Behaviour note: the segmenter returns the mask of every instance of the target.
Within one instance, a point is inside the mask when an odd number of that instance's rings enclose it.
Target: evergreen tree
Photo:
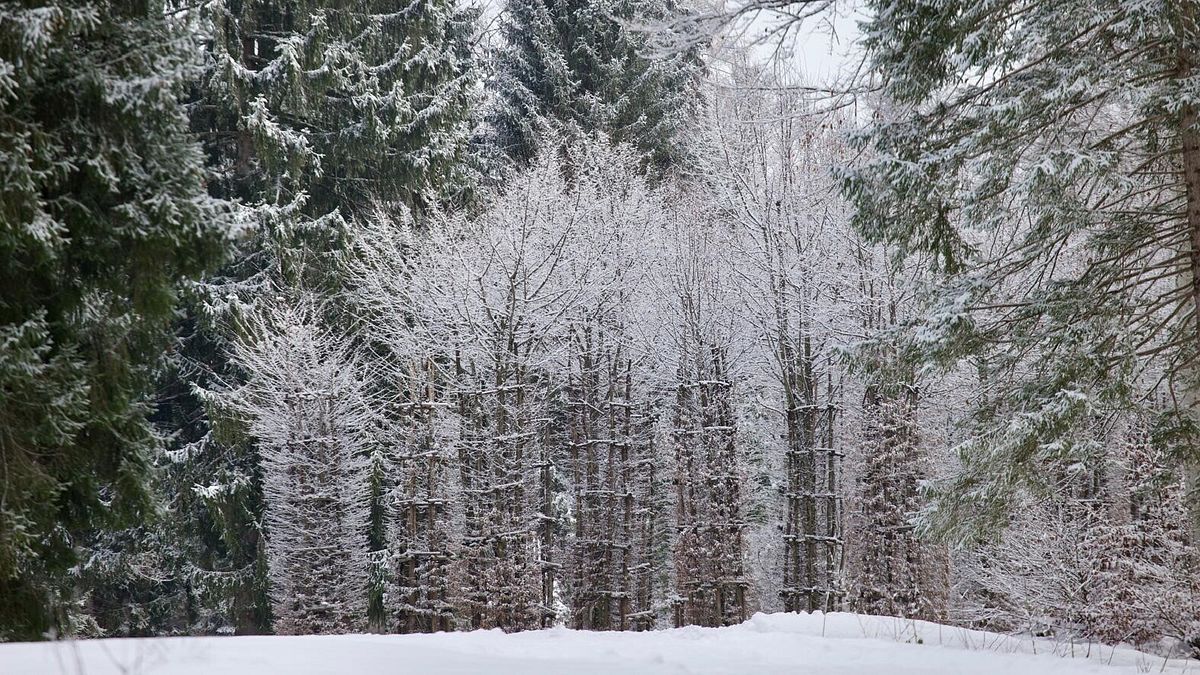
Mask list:
[[[939,491],[930,526],[958,537],[975,536],[981,524],[1001,526],[1019,484],[1036,484],[1047,478],[1039,469],[1046,461],[1081,461],[1088,447],[1072,442],[1072,429],[1091,422],[1101,411],[1128,408],[1133,378],[1144,366],[1164,375],[1181,403],[1170,426],[1182,432],[1193,429],[1200,291],[1200,128],[1192,89],[1200,34],[1196,3],[1184,0],[1145,4],[1110,0],[1044,3],[1028,0],[970,3],[877,0],[863,42],[889,107],[879,109],[861,143],[871,148],[862,165],[847,173],[847,193],[858,204],[857,226],[908,251],[929,250],[950,276],[919,334],[931,358],[952,364],[961,357],[978,358],[992,390],[987,404],[1006,410],[961,450],[962,471]]]
[[[536,155],[548,131],[570,138],[601,132],[615,142],[627,143],[642,152],[644,165],[657,173],[679,164],[688,154],[682,134],[689,126],[698,108],[699,61],[695,50],[651,56],[647,25],[668,19],[682,11],[672,0],[515,0],[509,3],[502,21],[503,42],[496,60],[498,99],[490,115],[496,150],[511,160],[526,164]]]
[[[938,618],[925,592],[927,568],[932,562],[924,555],[923,544],[917,540],[913,520],[921,506],[917,490],[922,477],[916,419],[918,399],[916,386],[901,381],[874,383],[868,386],[864,396],[863,449],[866,465],[860,480],[861,512],[858,533],[860,554],[853,606],[860,613],[932,620]]]
[[[237,381],[244,374],[224,357],[232,347],[219,323],[220,315],[204,311],[205,285],[198,285],[186,297],[187,314],[176,322],[177,347],[169,357],[169,369],[164,373],[157,396],[156,425],[168,436],[170,447],[162,467],[160,491],[168,508],[176,575],[185,580],[187,626],[190,632],[256,634],[270,630],[270,610],[266,586],[266,563],[263,536],[261,474],[255,442],[206,403],[205,392],[221,389],[224,383]]]
[[[337,211],[344,220],[360,216],[382,206],[401,204],[418,208],[459,195],[467,186],[465,164],[476,76],[469,44],[474,21],[473,13],[448,0],[415,1],[400,6],[375,0],[345,0],[317,3],[218,2],[206,9],[213,31],[210,66],[192,115],[196,129],[207,138],[211,162],[221,194],[251,205],[301,202],[300,211],[313,221]]]
[[[188,131],[179,101],[182,82],[196,74],[194,38],[164,17],[162,6],[153,2],[65,2],[42,8],[8,3],[0,13],[0,289],[0,495],[0,637],[36,638],[51,630],[65,631],[73,583],[66,570],[84,557],[98,530],[147,523],[156,511],[149,489],[149,469],[159,441],[147,419],[149,387],[165,346],[179,281],[202,273],[222,256],[225,216],[203,192],[202,158]]]
[[[1199,564],[1195,547],[1186,540],[1183,481],[1165,449],[1151,436],[1147,413],[1134,415],[1115,443],[1114,459],[1121,470],[1121,489],[1113,501],[1127,510],[1104,519],[1092,531],[1088,545],[1095,584],[1086,616],[1089,637],[1113,643],[1151,644],[1165,635],[1180,640],[1194,654],[1200,652],[1200,637],[1193,622],[1200,608],[1200,583],[1195,575]]]
[[[254,442],[215,423],[190,388],[215,391],[251,376],[228,362],[232,322],[272,284],[305,285],[331,292],[341,284],[338,266],[348,228],[378,208],[425,209],[437,203],[461,201],[469,195],[468,134],[473,113],[476,75],[469,44],[475,15],[454,2],[439,0],[401,5],[359,0],[325,3],[232,2],[207,3],[202,12],[212,35],[205,76],[197,83],[191,109],[192,126],[206,144],[212,194],[234,202],[250,226],[233,264],[198,288],[188,316],[179,326],[183,344],[176,375],[164,383],[165,416],[191,420],[176,438],[181,457],[173,493],[190,504],[191,557],[197,577],[213,585],[211,599],[229,605],[234,617],[219,618],[245,633],[267,629],[263,569],[261,477]],[[369,497],[380,530],[389,477],[376,462]],[[196,483],[213,487],[198,504],[185,497]],[[376,591],[372,619],[381,622],[381,594]],[[382,551],[382,529],[368,545]]]

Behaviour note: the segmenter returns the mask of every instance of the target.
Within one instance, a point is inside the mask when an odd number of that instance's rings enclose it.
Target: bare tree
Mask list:
[[[758,348],[763,390],[770,396],[761,406],[773,417],[772,432],[785,440],[777,451],[781,456],[783,541],[774,572],[781,575],[774,585],[787,612],[838,609],[844,594],[841,581],[843,553],[843,501],[839,423],[844,372],[838,350],[851,341],[854,277],[853,253],[858,245],[850,230],[848,211],[838,195],[831,170],[846,153],[840,133],[845,121],[836,115],[817,116],[813,97],[799,88],[790,88],[777,72],[735,61],[729,74],[717,81],[710,113],[707,164],[713,185],[713,201],[732,225],[739,286],[744,289],[740,311],[760,338]]]
[[[427,427],[433,417],[452,422],[455,430],[433,445],[453,447],[461,525],[456,552],[453,594],[463,626],[517,629],[545,625],[555,619],[561,598],[567,601],[576,625],[625,629],[634,611],[632,541],[639,509],[629,488],[643,469],[641,449],[649,444],[645,413],[635,411],[633,364],[621,330],[637,282],[636,255],[640,232],[654,210],[634,156],[601,140],[562,162],[546,158],[515,179],[476,219],[456,214],[441,215],[428,233],[383,224],[364,241],[358,284],[381,334],[421,374],[405,377],[410,428]],[[407,521],[443,518],[420,487],[445,468],[447,457],[404,460],[424,474],[401,476]],[[567,511],[581,528],[569,545],[559,541]],[[572,499],[565,505],[558,499],[564,484]]]
[[[671,394],[669,435],[674,457],[675,537],[673,547],[675,582],[673,612],[675,625],[694,624],[716,626],[738,623],[748,616],[750,604],[745,556],[745,520],[743,516],[744,461],[738,440],[734,402],[735,315],[733,305],[736,291],[723,255],[729,244],[701,200],[689,200],[685,194],[677,194],[671,220],[664,228],[664,258],[661,275],[661,329],[670,340],[666,362],[672,371],[668,383]]]

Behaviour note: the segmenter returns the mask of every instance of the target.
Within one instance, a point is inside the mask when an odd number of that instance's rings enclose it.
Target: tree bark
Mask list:
[[[1180,128],[1181,164],[1186,192],[1186,224],[1189,234],[1189,265],[1187,281],[1190,285],[1193,304],[1193,320],[1196,330],[1197,348],[1200,352],[1200,132],[1197,108],[1189,103],[1180,112]],[[1199,33],[1195,0],[1177,0],[1169,4],[1170,20],[1175,36],[1177,67],[1176,78],[1181,81],[1190,77],[1195,68],[1194,59],[1196,38]],[[1200,448],[1193,448],[1192,456],[1183,463],[1186,478],[1190,541],[1194,543],[1200,542]],[[1196,408],[1200,403],[1200,366],[1192,366],[1192,381],[1187,383],[1189,396],[1187,402],[1188,408]]]
[[[1200,350],[1200,129],[1196,128],[1200,121],[1195,107],[1190,105],[1185,107],[1181,114],[1180,129],[1183,177],[1186,188],[1186,222],[1189,233],[1189,268],[1188,273],[1193,305],[1193,320],[1196,330],[1197,349]],[[1194,543],[1200,542],[1200,448],[1196,448],[1185,462],[1184,468],[1188,493],[1187,503],[1188,507],[1190,540]],[[1193,380],[1188,382],[1189,392],[1187,403],[1190,408],[1196,408],[1200,403],[1200,366],[1194,366],[1192,370]],[[1192,69],[1185,57],[1187,73]]]

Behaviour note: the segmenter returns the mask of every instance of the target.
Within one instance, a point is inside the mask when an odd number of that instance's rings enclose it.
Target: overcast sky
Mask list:
[[[815,80],[822,81],[838,74],[841,68],[852,68],[856,66],[858,55],[855,47],[859,34],[857,22],[864,18],[861,9],[852,13],[845,10],[840,10],[830,17],[810,24],[796,40],[797,48],[794,57],[797,64],[804,72]]]
[[[852,70],[858,63],[857,41],[859,37],[858,22],[865,18],[862,9],[857,7],[857,2],[843,2],[838,3],[836,10],[808,20],[799,30],[789,34],[782,44],[777,41],[769,41],[757,46],[754,51],[763,61],[773,57],[778,50],[784,50],[790,62],[804,75],[806,80],[814,84],[829,82],[848,69]],[[751,38],[768,33],[771,26],[783,21],[778,15],[772,16],[762,15],[746,28],[746,37]]]

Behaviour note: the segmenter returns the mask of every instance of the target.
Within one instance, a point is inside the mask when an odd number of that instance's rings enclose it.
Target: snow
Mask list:
[[[0,673],[7,675],[48,675],[53,673],[99,675],[228,675],[353,673],[357,675],[421,673],[510,675],[657,674],[794,674],[851,675],[885,673],[889,675],[1040,674],[1200,673],[1200,661],[1166,660],[1130,649],[1060,643],[1044,639],[1019,638],[928,623],[842,613],[818,614],[757,614],[742,625],[721,629],[691,627],[646,633],[574,631],[562,628],[507,634],[498,630],[414,635],[273,636],[121,639],[0,645]]]

